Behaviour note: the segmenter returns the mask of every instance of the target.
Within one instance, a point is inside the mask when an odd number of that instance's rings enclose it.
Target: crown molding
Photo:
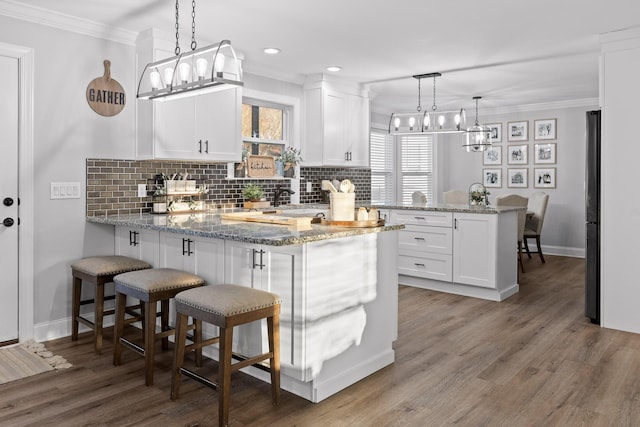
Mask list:
[[[599,106],[599,98],[588,98],[586,99],[582,99],[561,101],[544,103],[518,105],[516,106],[492,107],[482,107],[481,110],[483,116],[492,115],[507,114],[523,112],[550,110],[589,107],[595,107]],[[395,111],[391,111],[387,108],[379,108],[375,104],[371,104],[371,111],[380,114],[390,115]]]
[[[120,28],[105,25],[94,21],[88,20],[38,7],[26,5],[12,0],[0,0],[0,15],[68,31],[129,45],[135,46],[138,33]]]

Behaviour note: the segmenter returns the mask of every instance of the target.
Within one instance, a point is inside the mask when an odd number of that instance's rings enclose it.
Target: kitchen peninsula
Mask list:
[[[287,226],[223,220],[221,210],[201,213],[174,215],[133,214],[87,217],[87,221],[115,227],[115,254],[138,257],[156,266],[182,269],[200,275],[209,285],[232,283],[267,290],[279,294],[283,300],[281,318],[281,348],[282,388],[313,402],[318,402],[394,362],[393,342],[397,337],[397,264],[398,232],[403,225],[386,225],[370,228],[344,228],[312,224],[308,230]],[[260,345],[266,345],[266,328],[258,324],[249,324],[240,327],[234,351],[251,355],[262,352]],[[248,373],[268,381],[268,374],[250,367]],[[215,334],[215,330],[205,330],[205,334]],[[249,338],[262,335],[263,340]]]

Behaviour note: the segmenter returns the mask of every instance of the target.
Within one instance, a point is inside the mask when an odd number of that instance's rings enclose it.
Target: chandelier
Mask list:
[[[192,0],[192,26],[191,51],[182,53],[179,44],[179,0],[175,2],[175,17],[176,41],[175,56],[147,64],[143,71],[138,84],[137,99],[161,101],[184,98],[243,86],[241,65],[229,40],[224,40],[219,43],[197,49],[197,44],[195,38],[195,0]]]
[[[479,124],[478,117],[478,101],[483,98],[479,96],[472,97],[475,101],[475,109],[476,117],[474,126],[466,129],[465,140],[463,146],[467,152],[475,152],[484,151],[492,145],[492,134],[490,128]]]
[[[416,112],[406,113],[393,113],[390,118],[389,126],[388,130],[390,134],[404,135],[415,134],[461,133],[465,132],[466,120],[465,110],[462,108],[459,110],[444,112],[438,112],[436,102],[436,78],[442,75],[440,73],[430,73],[412,76],[418,80],[418,104]],[[433,78],[433,103],[431,112],[426,111],[422,111],[421,102],[421,80],[424,78]]]

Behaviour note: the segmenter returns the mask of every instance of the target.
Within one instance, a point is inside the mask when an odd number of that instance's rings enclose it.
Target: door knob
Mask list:
[[[7,227],[11,227],[14,223],[14,220],[11,218],[5,218],[3,221],[3,225]]]
[[[7,197],[5,199],[4,197],[3,204],[6,206],[12,206],[14,202],[13,198]]]

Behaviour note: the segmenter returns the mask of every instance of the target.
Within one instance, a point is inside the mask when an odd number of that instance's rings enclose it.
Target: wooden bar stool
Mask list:
[[[169,300],[182,291],[204,285],[204,280],[198,276],[180,270],[165,268],[155,268],[147,270],[130,272],[118,275],[114,277],[116,297],[116,316],[115,323],[113,365],[118,366],[121,362],[121,349],[123,344],[145,357],[145,382],[147,386],[153,385],[155,342],[161,339],[163,351],[168,349],[168,337],[174,333],[173,329],[169,328]],[[125,321],[125,306],[127,296],[138,299],[143,306],[144,318],[143,326],[144,346],[140,346],[123,337]],[[156,333],[157,302],[161,302],[161,331]],[[200,328],[193,324],[193,329],[196,329],[196,339],[200,339]],[[197,353],[197,364],[201,364],[201,356]]]
[[[251,365],[270,372],[273,404],[278,405],[280,401],[280,353],[279,320],[281,299],[276,295],[268,292],[237,285],[210,285],[182,292],[175,296],[176,318],[176,333],[171,395],[172,401],[178,398],[182,373],[208,386],[219,390],[219,426],[228,426],[231,383],[231,373],[245,367]],[[232,354],[233,334],[233,326],[267,318],[269,352],[249,358]],[[183,367],[185,351],[197,350],[219,341],[219,363],[217,384]],[[221,329],[218,337],[186,345],[185,341],[188,316],[217,326]],[[256,363],[267,359],[271,360],[268,368]],[[232,364],[232,357],[240,361]]]
[[[72,299],[72,340],[76,341],[78,338],[79,322],[93,329],[94,333],[94,348],[96,353],[101,353],[103,337],[103,317],[114,313],[114,309],[104,310],[104,292],[105,284],[113,281],[114,276],[122,273],[152,268],[151,264],[138,259],[122,256],[99,256],[81,259],[71,264],[73,282]],[[95,297],[90,299],[82,299],[82,282],[87,282],[94,285]],[[94,322],[80,315],[80,307],[87,304],[94,304]],[[114,296],[109,296],[105,298],[113,300]]]

